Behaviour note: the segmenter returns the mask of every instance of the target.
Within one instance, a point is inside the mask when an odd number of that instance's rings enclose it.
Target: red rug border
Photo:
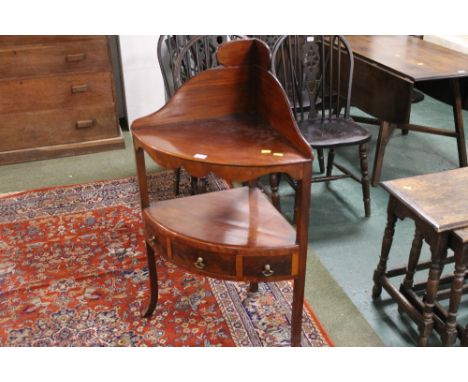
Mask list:
[[[323,325],[315,313],[310,304],[306,298],[304,298],[304,304],[303,304],[306,309],[315,322],[318,329],[321,333],[327,343],[330,347],[336,347],[335,343],[334,342],[331,338],[330,336],[323,326]]]
[[[69,188],[73,188],[79,186],[83,186],[95,183],[105,183],[115,181],[120,181],[127,180],[133,178],[137,179],[135,174],[134,176],[130,176],[118,178],[108,179],[102,179],[89,181],[82,183],[75,183],[67,185],[63,185],[49,186],[30,189],[29,190],[13,191],[0,194],[0,199],[3,198],[13,196],[20,196],[26,193],[33,192],[43,192],[51,190],[60,188],[64,189]],[[164,170],[160,171],[155,171],[146,175],[151,175],[157,173],[164,172],[168,172],[172,170]]]

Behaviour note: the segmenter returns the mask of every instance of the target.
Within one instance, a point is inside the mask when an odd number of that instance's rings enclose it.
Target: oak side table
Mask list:
[[[460,283],[463,283],[464,270],[459,267],[453,280],[454,284],[451,311],[451,318],[447,319],[447,314],[438,315],[441,311],[437,296],[442,268],[447,261],[447,248],[455,249],[456,265],[463,263],[460,249],[466,241],[459,229],[468,226],[468,197],[466,197],[465,187],[468,182],[468,168],[462,168],[443,172],[383,182],[382,185],[390,194],[387,211],[387,222],[382,243],[380,260],[374,274],[373,298],[379,298],[383,287],[398,304],[400,311],[406,312],[418,325],[420,333],[418,345],[427,346],[428,337],[435,325],[442,337],[444,343],[453,342],[453,334],[456,312]],[[415,221],[416,231],[410,253],[407,267],[387,270],[387,263],[393,239],[396,220],[409,218]],[[413,283],[414,271],[429,268],[428,281],[424,283],[425,291],[424,299],[419,298],[416,292],[417,288]],[[426,264],[418,264],[423,239],[429,244],[431,251],[431,260]],[[390,281],[390,278],[405,274],[403,283],[398,290]]]

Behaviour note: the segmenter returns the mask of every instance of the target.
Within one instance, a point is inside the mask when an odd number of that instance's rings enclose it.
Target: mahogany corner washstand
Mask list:
[[[145,317],[149,317],[156,307],[158,292],[154,250],[160,253],[168,260],[190,272],[221,279],[251,282],[251,289],[256,290],[256,283],[289,279],[294,280],[291,325],[291,345],[300,346],[306,262],[311,179],[312,152],[310,147],[299,132],[283,89],[270,72],[270,55],[268,47],[260,40],[251,39],[230,42],[220,46],[217,55],[220,66],[198,74],[182,86],[161,110],[133,122],[132,132],[135,151],[149,269],[151,294]],[[172,169],[183,167],[191,176],[202,177],[211,172],[230,182],[249,182],[249,186],[153,203],[149,201],[144,156],[144,151],[161,166]],[[298,182],[295,207],[295,228],[280,214],[261,191],[253,186],[258,177],[273,173],[287,173]]]

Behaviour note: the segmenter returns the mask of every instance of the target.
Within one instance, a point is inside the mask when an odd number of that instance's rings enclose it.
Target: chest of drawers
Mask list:
[[[124,141],[120,129],[116,112],[115,92],[108,37],[104,36],[0,36],[0,164],[12,163],[94,152],[124,147]]]

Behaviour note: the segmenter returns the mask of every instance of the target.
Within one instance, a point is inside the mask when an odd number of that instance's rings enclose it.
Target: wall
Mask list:
[[[425,35],[424,40],[432,42],[446,47],[450,49],[456,50],[466,54],[468,54],[468,35],[462,36],[464,35]]]
[[[157,47],[158,35],[146,36],[131,36],[119,35],[121,54],[123,75],[125,90],[128,119],[130,125],[135,119],[153,112],[157,110],[164,105],[165,101],[164,94],[164,86],[162,77],[157,60]]]

